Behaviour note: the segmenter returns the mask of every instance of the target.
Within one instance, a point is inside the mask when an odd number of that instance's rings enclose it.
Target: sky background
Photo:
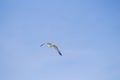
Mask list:
[[[120,80],[120,0],[0,0],[0,80]],[[41,43],[45,42],[53,42],[57,44],[59,48],[63,55],[62,57],[53,49],[46,47],[48,46],[39,47]]]

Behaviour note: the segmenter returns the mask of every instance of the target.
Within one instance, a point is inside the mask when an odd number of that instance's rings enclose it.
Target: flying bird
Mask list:
[[[52,48],[56,49],[60,56],[62,56],[62,54],[56,45],[57,44],[51,43],[47,42],[49,43],[44,43],[39,46],[41,47],[46,44],[47,44],[48,47],[52,47]]]

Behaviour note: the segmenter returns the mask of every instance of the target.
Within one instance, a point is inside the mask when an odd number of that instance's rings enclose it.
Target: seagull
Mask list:
[[[46,46],[56,49],[60,56],[62,56],[62,54],[58,48],[55,43],[51,43],[47,42],[49,43],[44,43],[39,46],[41,47],[46,44],[48,45]]]

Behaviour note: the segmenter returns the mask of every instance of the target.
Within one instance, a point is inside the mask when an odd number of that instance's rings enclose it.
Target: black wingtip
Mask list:
[[[63,53],[59,52],[59,55],[62,56],[62,54]]]
[[[59,55],[62,56],[62,54]]]
[[[46,43],[44,43],[39,46],[41,47]]]

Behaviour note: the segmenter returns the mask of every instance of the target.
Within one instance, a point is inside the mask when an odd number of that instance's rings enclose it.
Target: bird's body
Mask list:
[[[48,48],[49,47],[53,47],[53,43],[47,43]]]
[[[48,43],[50,42],[46,43],[47,45],[48,47],[52,47],[58,51],[56,52],[60,53],[58,54],[62,56],[62,54],[56,45],[57,44],[52,43]],[[40,45],[40,47],[44,45],[45,43],[44,43]]]

